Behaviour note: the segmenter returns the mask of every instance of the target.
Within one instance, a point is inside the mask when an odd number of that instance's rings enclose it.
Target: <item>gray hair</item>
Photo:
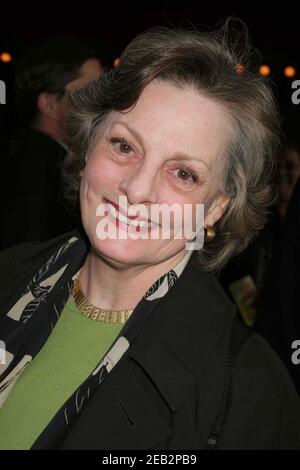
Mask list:
[[[195,29],[156,27],[150,29],[133,39],[122,54],[118,66],[106,70],[101,77],[84,88],[69,96],[70,109],[69,130],[69,152],[62,169],[65,180],[67,199],[77,202],[80,183],[80,172],[84,169],[85,159],[99,126],[111,111],[124,111],[133,107],[146,86],[154,80],[162,80],[181,88],[191,88],[222,105],[230,116],[234,126],[234,135],[228,149],[224,149],[226,156],[225,170],[221,190],[231,198],[222,216],[215,225],[216,235],[212,242],[204,244],[203,248],[193,253],[200,269],[215,272],[221,269],[231,257],[245,249],[250,241],[256,237],[267,221],[269,207],[274,201],[274,189],[272,185],[276,156],[280,141],[280,119],[269,81],[258,74],[252,63],[254,52],[245,38],[241,47],[238,39],[231,40],[228,19],[220,30],[210,32],[201,32]]]

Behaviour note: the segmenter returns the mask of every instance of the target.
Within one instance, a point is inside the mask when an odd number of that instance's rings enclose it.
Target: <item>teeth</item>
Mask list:
[[[116,218],[117,217],[117,213],[116,209],[113,205],[109,204],[108,205],[108,209],[111,215]]]
[[[145,228],[155,224],[150,224],[146,221],[140,221],[128,219],[128,218],[116,210],[116,208],[111,204],[107,204],[108,210],[110,214],[111,215],[116,218],[130,226]]]

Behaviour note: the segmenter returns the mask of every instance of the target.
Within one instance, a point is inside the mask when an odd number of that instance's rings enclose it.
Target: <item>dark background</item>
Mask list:
[[[187,25],[192,24],[197,27],[212,27],[229,16],[237,16],[245,22],[249,30],[251,42],[262,53],[262,61],[270,66],[272,71],[271,77],[282,115],[284,133],[292,140],[300,141],[299,119],[300,115],[300,105],[294,105],[291,100],[292,91],[291,84],[294,80],[300,79],[300,6],[292,2],[281,2],[274,4],[267,2],[246,2],[219,4],[213,1],[202,1],[182,0],[181,2],[168,0],[144,3],[135,1],[117,2],[92,2],[88,1],[68,2],[25,2],[21,4],[13,1],[0,7],[0,52],[7,51],[11,53],[14,60],[8,64],[0,64],[0,79],[5,81],[7,88],[7,103],[4,110],[1,105],[1,135],[9,133],[11,125],[12,101],[12,83],[16,60],[28,47],[43,38],[58,33],[70,33],[77,36],[95,48],[104,65],[111,65],[132,38],[150,26],[159,25]],[[284,77],[282,71],[286,65],[294,65],[298,73],[292,78]]]

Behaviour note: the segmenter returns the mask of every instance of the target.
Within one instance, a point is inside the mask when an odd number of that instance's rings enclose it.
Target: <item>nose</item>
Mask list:
[[[133,171],[122,180],[120,186],[120,190],[122,193],[126,193],[129,205],[137,204],[148,203],[158,203],[157,197],[158,195],[157,191],[158,187],[158,178],[156,169],[142,164],[139,168]]]

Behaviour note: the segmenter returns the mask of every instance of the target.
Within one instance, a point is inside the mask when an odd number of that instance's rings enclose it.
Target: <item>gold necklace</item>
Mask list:
[[[135,309],[114,310],[110,310],[97,307],[91,304],[81,290],[81,286],[78,277],[75,281],[74,286],[72,292],[72,296],[74,300],[77,307],[82,314],[87,317],[100,322],[111,323],[125,323],[133,311]]]

